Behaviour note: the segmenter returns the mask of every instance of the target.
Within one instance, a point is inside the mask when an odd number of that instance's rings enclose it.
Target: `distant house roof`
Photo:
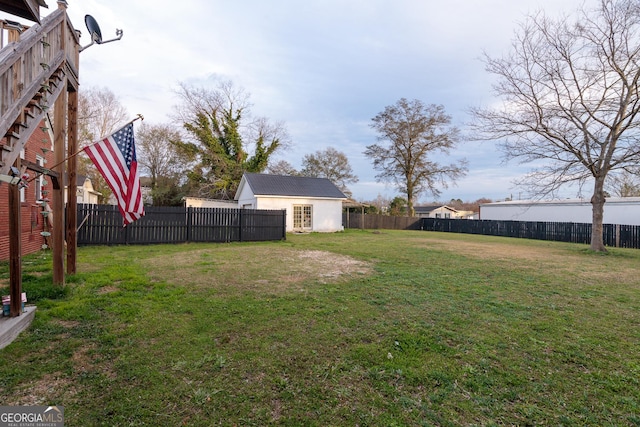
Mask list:
[[[259,196],[286,196],[348,199],[329,179],[295,176],[290,176],[250,173],[245,173],[243,177],[246,183],[251,189],[254,195]],[[240,187],[236,195],[238,198],[240,191]]]
[[[82,187],[87,179],[91,180],[86,175],[80,174],[76,174],[76,186],[78,187]],[[68,178],[68,174],[65,173],[64,178],[64,186],[67,187],[68,185],[69,180]]]
[[[435,205],[417,206],[414,207],[415,214],[416,213],[429,213],[437,209],[442,208],[447,209],[453,212],[457,212],[457,210],[448,206],[444,205],[436,204]]]
[[[361,208],[370,207],[371,205],[367,203],[364,203],[358,202],[352,199],[347,199],[342,202],[343,209],[344,208]]]

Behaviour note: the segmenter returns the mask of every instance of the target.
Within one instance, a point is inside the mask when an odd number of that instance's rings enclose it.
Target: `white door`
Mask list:
[[[312,230],[312,205],[293,205],[293,226],[294,230]]]

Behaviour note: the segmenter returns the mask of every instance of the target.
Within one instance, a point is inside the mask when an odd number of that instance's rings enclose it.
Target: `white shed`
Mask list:
[[[484,204],[480,206],[480,220],[504,220],[527,221],[554,222],[592,223],[592,205],[588,199],[567,199],[565,200],[541,201],[509,201]],[[640,225],[640,197],[629,197],[625,198],[607,198],[604,207],[604,224],[632,225]]]
[[[348,199],[329,179],[307,177],[249,173],[244,173],[235,196],[239,208],[272,210],[277,209],[286,209],[286,231],[292,231],[334,232],[343,230],[342,219],[342,201]]]

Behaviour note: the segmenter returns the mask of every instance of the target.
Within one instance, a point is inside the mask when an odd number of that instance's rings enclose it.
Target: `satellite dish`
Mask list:
[[[90,15],[85,15],[85,23],[91,37],[92,42],[94,42],[98,44],[102,44],[102,36],[100,28],[96,20]]]
[[[102,44],[122,39],[123,31],[120,29],[116,29],[116,38],[109,40],[103,41],[101,31],[99,26],[96,20],[90,15],[85,15],[85,23],[90,35],[91,39],[91,43],[88,45],[80,48],[79,50],[82,51],[95,43],[96,44]]]

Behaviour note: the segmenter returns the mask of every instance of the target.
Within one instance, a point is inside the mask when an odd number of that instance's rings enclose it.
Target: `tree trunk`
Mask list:
[[[407,217],[412,217],[416,214],[415,213],[413,202],[413,191],[409,190],[408,192],[407,190]]]
[[[592,209],[592,232],[590,250],[601,252],[606,252],[607,250],[604,244],[603,237],[603,219],[605,199],[604,186],[604,177],[596,177],[595,182],[593,195],[591,199]]]

